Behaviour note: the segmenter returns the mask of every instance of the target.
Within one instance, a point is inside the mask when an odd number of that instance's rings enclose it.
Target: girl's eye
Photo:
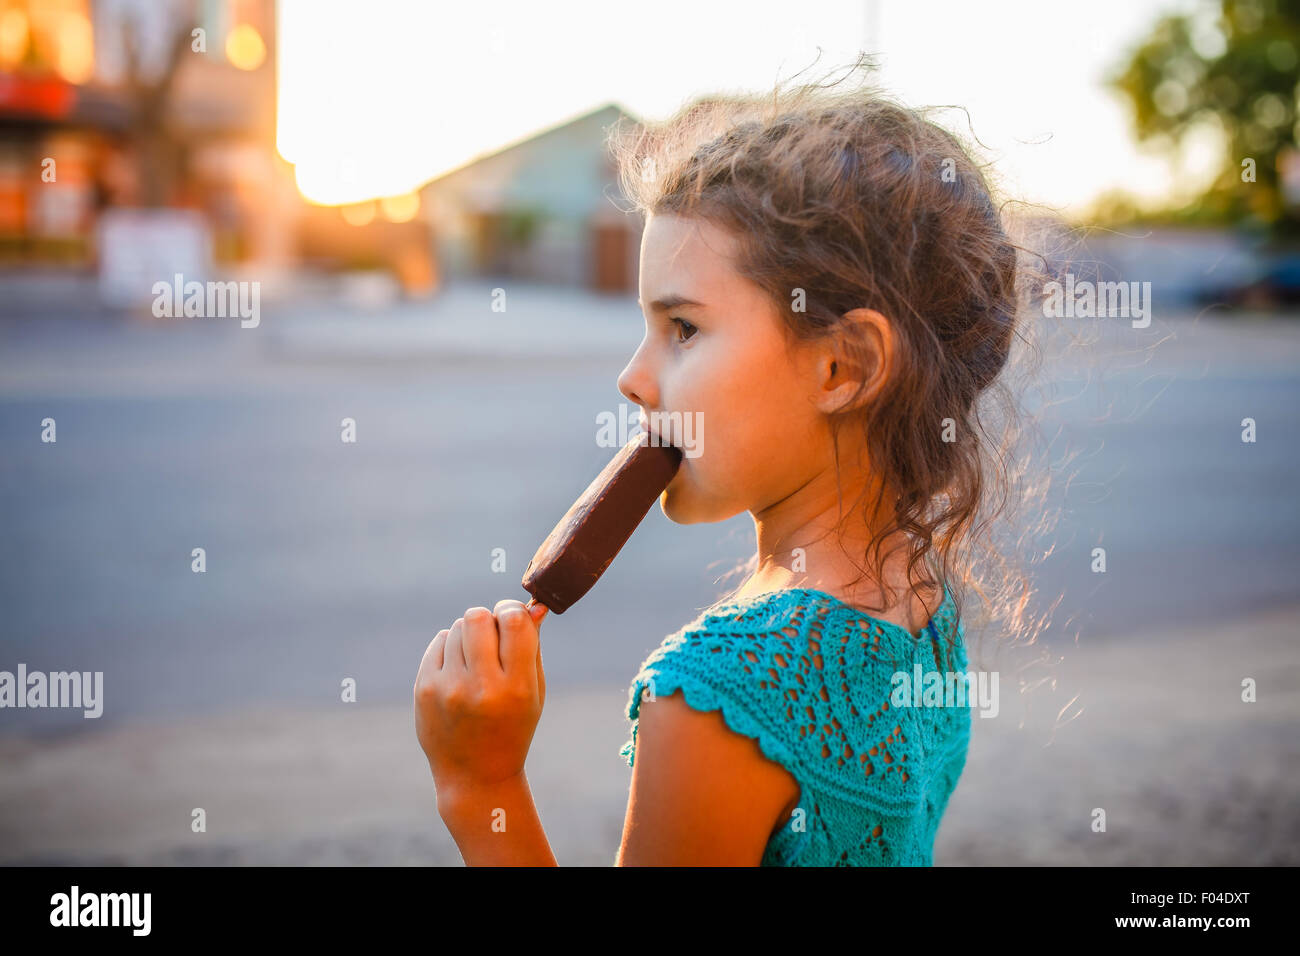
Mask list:
[[[698,329],[690,323],[679,318],[670,318],[671,322],[677,323],[679,330],[689,329],[690,333],[683,338],[679,338],[677,341],[682,342],[688,341]]]

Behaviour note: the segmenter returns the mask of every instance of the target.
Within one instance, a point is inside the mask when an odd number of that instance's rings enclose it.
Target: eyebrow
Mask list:
[[[651,302],[651,311],[661,312],[684,306],[704,307],[703,303],[688,298],[678,293],[671,293]],[[643,305],[642,299],[638,299],[638,305]]]

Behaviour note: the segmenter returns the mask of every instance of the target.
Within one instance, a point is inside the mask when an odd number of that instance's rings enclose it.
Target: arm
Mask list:
[[[438,811],[456,843],[467,866],[558,866],[539,819],[526,778],[523,774],[495,785],[472,790],[438,791]]]
[[[454,838],[467,865],[556,865],[532,800],[524,770],[525,759],[545,701],[545,681],[537,626],[547,609],[525,607],[517,601],[504,600],[491,612],[481,606],[470,609],[448,629],[440,630],[425,651],[414,686],[414,706],[417,737],[429,763],[436,790],[438,812]]]
[[[615,865],[757,866],[773,833],[788,822],[787,809],[797,802],[801,789],[790,771],[765,757],[755,740],[730,730],[719,711],[700,712],[689,707],[679,691],[641,704],[636,751],[622,842]]]

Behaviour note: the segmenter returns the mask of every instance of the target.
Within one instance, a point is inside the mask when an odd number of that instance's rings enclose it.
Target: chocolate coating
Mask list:
[[[681,448],[652,444],[644,432],[629,441],[590,484],[539,547],[525,571],[521,584],[536,600],[558,615],[578,601],[598,580],[674,476],[682,460]]]

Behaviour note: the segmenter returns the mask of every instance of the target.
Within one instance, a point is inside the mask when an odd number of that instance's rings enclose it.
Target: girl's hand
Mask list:
[[[519,600],[501,600],[491,613],[484,607],[472,607],[449,628],[439,631],[423,654],[414,688],[416,734],[429,762],[440,803],[523,775],[525,761],[546,697],[538,628],[548,609],[538,604],[528,611]]]

